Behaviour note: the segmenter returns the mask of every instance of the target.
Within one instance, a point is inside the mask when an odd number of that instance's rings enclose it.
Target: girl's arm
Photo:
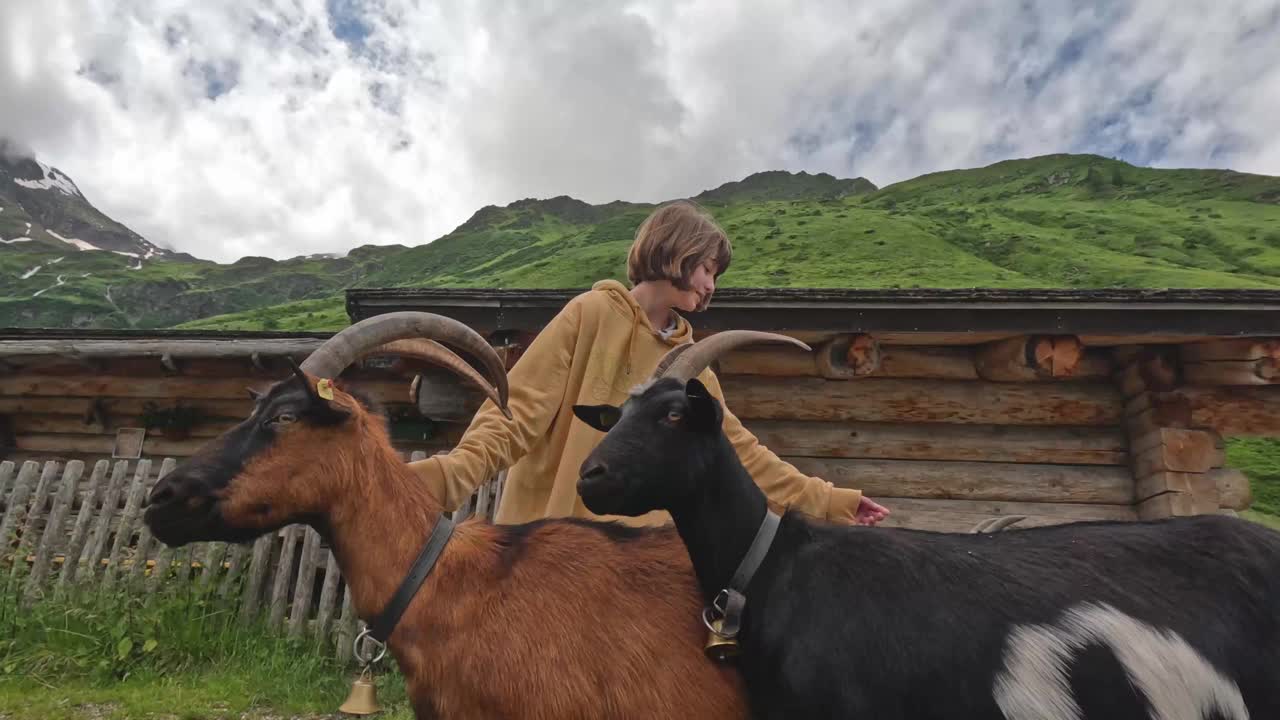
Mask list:
[[[862,490],[837,487],[827,481],[805,475],[760,443],[754,435],[746,429],[724,401],[723,392],[713,372],[707,369],[699,378],[712,394],[721,399],[724,412],[723,429],[745,468],[771,501],[779,505],[796,509],[818,518],[848,524],[853,524],[862,498]]]
[[[513,419],[508,420],[490,400],[485,400],[462,437],[451,452],[408,464],[448,512],[460,507],[481,483],[514,464],[527,453],[530,447],[546,434],[562,402],[580,320],[580,304],[572,301],[535,338],[508,375],[510,388],[508,406]]]

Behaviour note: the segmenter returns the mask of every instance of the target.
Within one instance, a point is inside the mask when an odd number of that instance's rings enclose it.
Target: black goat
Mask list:
[[[583,464],[578,489],[588,509],[599,514],[637,515],[656,509],[669,510],[691,558],[706,603],[703,622],[728,634],[739,627],[739,664],[754,711],[761,717],[1009,719],[1156,718],[1163,720],[1232,720],[1280,718],[1280,533],[1240,520],[1213,515],[1152,522],[1084,522],[992,534],[968,534],[830,525],[792,511],[775,516],[721,431],[722,406],[695,377],[717,352],[682,349],[621,407],[575,407],[577,417],[608,434]],[[760,564],[746,582],[731,582],[748,554]],[[716,335],[701,344],[718,339],[721,349],[736,342]]]

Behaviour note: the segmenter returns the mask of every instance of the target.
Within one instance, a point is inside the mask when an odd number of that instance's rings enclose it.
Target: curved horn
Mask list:
[[[454,372],[486,395],[503,413],[506,418],[511,419],[511,414],[499,396],[498,390],[468,363],[448,348],[433,340],[421,338],[413,338],[391,341],[362,354],[364,356],[375,354],[390,354],[422,360]],[[411,391],[411,398],[416,399],[416,390],[420,380],[416,376]]]
[[[370,317],[348,326],[330,338],[306,358],[301,367],[305,372],[322,377],[334,378],[359,357],[382,345],[407,338],[424,338],[455,346],[475,356],[485,368],[487,377],[496,389],[500,407],[505,408],[508,397],[508,384],[504,365],[495,351],[477,332],[454,319],[430,313],[407,311],[401,311]]]
[[[699,374],[717,358],[727,352],[748,345],[763,343],[783,343],[792,345],[808,351],[812,350],[808,345],[792,337],[773,333],[745,330],[727,330],[710,336],[694,343],[677,346],[668,352],[659,363],[651,379],[655,380],[664,377],[673,377],[685,382]]]
[[[1020,515],[1009,515],[984,519],[974,526],[969,533],[978,534],[987,534],[999,532],[1025,519],[1028,516]]]

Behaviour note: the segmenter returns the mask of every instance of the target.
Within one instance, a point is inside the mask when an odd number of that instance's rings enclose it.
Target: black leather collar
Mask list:
[[[741,628],[741,616],[746,600],[744,591],[769,550],[780,522],[780,516],[768,509],[754,538],[726,588],[722,589],[713,602],[712,607],[704,611],[704,622],[707,622],[706,614],[713,609],[722,615],[723,620],[720,630],[711,629],[723,638],[735,638]]]
[[[451,537],[455,526],[454,522],[442,514],[435,525],[430,536],[412,567],[391,599],[381,612],[368,625],[368,634],[375,640],[384,645],[415,595],[430,573]]]

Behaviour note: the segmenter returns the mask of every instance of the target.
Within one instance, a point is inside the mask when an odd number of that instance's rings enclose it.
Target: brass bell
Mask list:
[[[340,712],[353,715],[370,715],[382,711],[376,697],[376,687],[370,676],[367,666],[353,683],[352,688],[347,699],[339,708]]]
[[[723,627],[723,617],[711,621],[711,629],[708,634],[708,640],[704,647],[705,654],[710,658],[717,661],[725,661],[737,657],[740,653],[740,647],[736,638],[727,638],[717,634]]]

